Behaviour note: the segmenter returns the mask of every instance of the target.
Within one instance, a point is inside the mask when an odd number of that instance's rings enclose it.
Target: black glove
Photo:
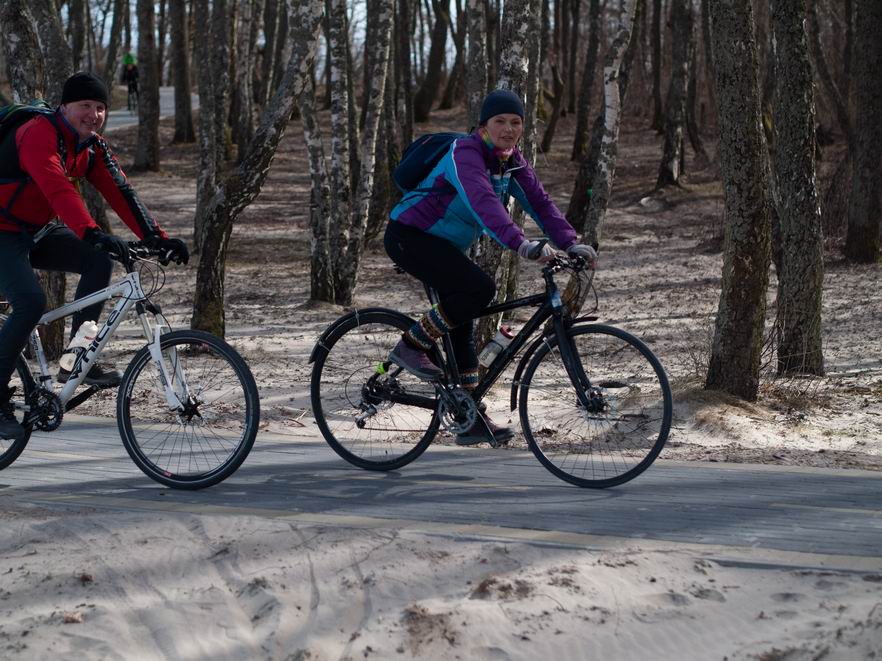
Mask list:
[[[187,264],[189,260],[189,252],[186,245],[182,240],[175,238],[163,238],[159,236],[152,236],[144,242],[152,248],[158,249],[161,253],[159,257],[161,263],[168,264],[171,260],[178,264]]]
[[[96,228],[87,228],[82,239],[96,248],[116,256],[120,262],[127,265],[130,261],[130,255],[128,243],[123,239],[117,236],[107,234]]]

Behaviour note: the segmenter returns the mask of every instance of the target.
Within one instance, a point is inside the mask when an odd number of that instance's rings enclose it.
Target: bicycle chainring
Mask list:
[[[61,424],[64,414],[64,406],[58,396],[54,392],[38,386],[26,399],[30,409],[27,417],[36,429],[49,432],[57,429]]]
[[[459,434],[469,431],[477,420],[478,410],[476,404],[468,392],[460,388],[450,389],[439,387],[439,415],[443,428],[452,434]]]

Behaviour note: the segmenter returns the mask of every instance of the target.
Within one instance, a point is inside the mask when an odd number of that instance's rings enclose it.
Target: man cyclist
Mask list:
[[[150,214],[128,182],[109,146],[97,132],[105,122],[109,94],[101,78],[82,72],[72,75],[64,84],[61,103],[54,114],[37,115],[6,135],[0,143],[0,289],[13,308],[0,331],[0,438],[20,438],[25,432],[14,416],[9,383],[18,356],[46,307],[46,297],[32,268],[81,274],[75,296],[79,299],[109,285],[112,267],[108,252],[124,261],[129,258],[126,240],[102,232],[89,213],[79,192],[79,181],[85,178],[94,186],[137,237],[165,251],[168,258],[185,264],[189,257],[185,242],[168,236]],[[122,375],[115,370],[93,363],[84,383],[109,387],[118,383]],[[72,315],[71,338],[84,320],[98,320],[104,303],[100,302]],[[56,217],[64,224],[35,242],[35,234]],[[57,377],[64,383],[70,375],[63,368]]]

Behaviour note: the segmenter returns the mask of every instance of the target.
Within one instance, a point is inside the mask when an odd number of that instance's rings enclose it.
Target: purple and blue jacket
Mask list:
[[[503,204],[512,195],[555,245],[563,250],[577,242],[576,232],[545,192],[534,171],[517,149],[506,162],[501,162],[497,154],[476,132],[453,142],[448,151],[419,186],[419,190],[408,193],[390,212],[391,219],[450,241],[464,252],[485,232],[503,246],[516,251],[524,240],[523,232],[513,221]]]

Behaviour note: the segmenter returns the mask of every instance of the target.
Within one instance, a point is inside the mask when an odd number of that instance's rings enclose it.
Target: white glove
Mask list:
[[[589,264],[593,264],[597,258],[597,254],[595,250],[592,246],[584,244],[573,244],[566,249],[567,254],[574,257],[580,257],[586,260]]]
[[[517,252],[521,258],[540,260],[550,258],[554,256],[554,250],[548,242],[543,243],[542,247],[537,256],[531,258],[529,254],[539,246],[540,241],[533,241],[525,239],[518,248]]]

